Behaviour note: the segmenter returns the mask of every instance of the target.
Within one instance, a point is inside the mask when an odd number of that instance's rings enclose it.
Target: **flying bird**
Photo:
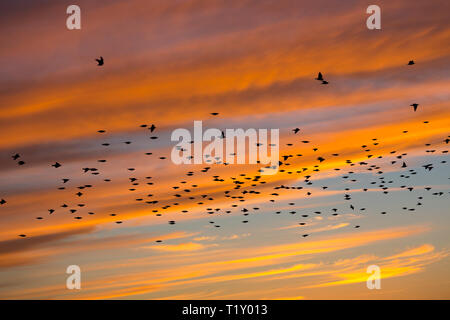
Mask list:
[[[54,162],[56,163],[52,165],[54,168],[58,168],[61,167],[61,163],[60,165],[58,162]]]
[[[102,58],[101,55],[99,59],[94,59],[96,60],[98,64],[96,65],[100,66],[103,66],[104,62],[103,56]]]

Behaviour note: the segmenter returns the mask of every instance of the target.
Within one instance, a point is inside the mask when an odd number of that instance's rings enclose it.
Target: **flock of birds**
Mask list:
[[[315,172],[319,172],[321,164],[330,158],[339,158],[340,154],[334,153],[328,156],[322,155],[316,157],[317,163],[312,166],[300,168],[296,170],[289,170],[292,160],[303,156],[300,154],[282,154],[278,163],[279,169],[278,174],[297,175],[303,179],[304,185],[269,185],[275,182],[266,181],[267,176],[261,175],[261,171],[255,174],[241,173],[234,177],[225,178],[218,175],[213,175],[209,177],[216,184],[225,184],[229,182],[231,186],[220,196],[208,194],[203,194],[196,196],[190,196],[200,186],[187,179],[180,181],[180,185],[172,185],[174,200],[164,201],[137,198],[133,200],[152,206],[151,211],[158,216],[162,216],[163,211],[186,203],[189,208],[210,204],[206,209],[206,213],[211,215],[224,213],[229,214],[238,210],[246,217],[252,212],[257,212],[260,208],[247,206],[243,204],[252,197],[267,199],[271,203],[279,202],[281,206],[296,206],[294,202],[287,203],[276,200],[287,190],[303,190],[304,195],[298,197],[308,197],[312,195],[312,191],[307,189],[314,183],[312,178]],[[378,146],[380,142],[376,137],[360,148],[367,159],[363,161],[353,161],[347,158],[343,164],[350,167],[358,166],[363,170],[379,175],[379,179],[369,182],[370,186],[365,186],[361,191],[368,192],[370,187],[377,188],[384,194],[388,194],[394,181],[383,176],[384,172],[381,164],[370,164],[373,159],[384,159],[386,164],[403,170],[399,178],[406,182],[399,187],[410,192],[418,189],[406,183],[410,177],[419,173],[416,169],[407,169],[406,154],[393,149],[388,156],[376,155],[370,149]],[[351,188],[345,187],[343,199],[350,202],[346,209],[332,208],[330,214],[337,217],[342,210],[365,211],[367,208],[357,208],[352,201]],[[130,185],[128,192],[135,192],[142,182],[148,185],[154,185],[154,179],[149,176],[142,178],[132,176],[128,178]],[[352,169],[341,175],[342,179],[353,183],[358,182],[355,176],[359,172]],[[87,204],[79,204],[71,208],[65,203],[59,206],[65,211],[74,214],[79,213],[79,208],[83,208]],[[90,183],[76,187],[75,199],[85,196],[84,190],[94,187]],[[225,161],[208,154],[206,162],[217,165],[228,165]],[[83,173],[96,176],[102,174],[97,167],[86,167],[81,169]],[[412,207],[403,207],[403,210],[412,211],[423,205],[424,194],[420,194],[417,198],[417,204]],[[225,207],[214,207],[214,201],[223,201],[226,197],[232,204]],[[157,128],[155,124],[143,124],[139,126],[153,134]],[[26,165],[20,154],[16,153],[11,157],[20,166]],[[437,164],[433,163],[426,163],[422,165],[425,173],[432,171]],[[66,185],[70,185],[71,179],[65,177],[60,179],[64,186],[59,186],[59,190],[66,190]],[[212,166],[208,166],[201,169],[197,174],[206,175],[214,170]],[[439,150],[426,143],[426,153],[435,153]],[[315,79],[324,84],[328,84],[320,71]],[[446,136],[439,144],[448,145],[450,136]],[[55,170],[63,166],[58,161],[51,165]],[[299,127],[292,129],[293,135],[297,135],[302,131]],[[98,66],[104,66],[104,58],[96,59]],[[78,214],[72,218],[78,221],[87,217]],[[443,196],[445,192],[431,192],[431,196]],[[50,216],[58,211],[51,207],[47,212]],[[2,198],[0,202],[1,207],[7,205],[8,201]],[[185,176],[190,177],[194,176],[197,172],[189,171]],[[107,134],[106,129],[97,130],[97,134]],[[300,144],[311,144],[310,140],[300,140]],[[216,228],[222,227],[213,221],[208,222]],[[417,111],[418,103],[412,103],[413,111]],[[345,170],[343,165],[333,169],[337,171]],[[311,151],[319,153],[319,147],[313,147]],[[309,218],[310,214],[301,214],[301,218]],[[107,159],[99,159],[98,163],[106,163]],[[124,220],[115,220],[115,224],[122,224]],[[425,192],[431,191],[432,187],[424,187]],[[169,224],[173,226],[177,222],[170,219]],[[244,218],[241,223],[248,223],[250,219]],[[218,116],[219,112],[211,112],[211,116]],[[104,178],[103,182],[112,182],[110,178]],[[329,186],[320,186],[321,190],[327,190]],[[44,220],[44,216],[37,216],[36,220]],[[299,226],[306,226],[307,222],[301,221]],[[101,146],[108,147],[110,143],[104,142]],[[151,135],[150,139],[158,139],[157,135]],[[160,160],[167,160],[166,156],[159,156]],[[136,168],[126,168],[130,172],[134,172]],[[308,237],[309,233],[302,233],[301,237]],[[296,210],[287,211],[291,214],[297,214]],[[323,211],[315,211],[314,214],[321,215]],[[287,143],[287,147],[293,147],[294,143]],[[449,150],[440,150],[443,154],[447,154]],[[145,156],[151,156],[153,152],[146,152]],[[281,214],[283,210],[277,210],[274,214]],[[20,234],[19,237],[26,238],[27,234]],[[408,65],[414,65],[414,61],[410,60]],[[147,198],[152,198],[154,194],[148,194]],[[441,160],[440,164],[445,164],[446,160]],[[87,215],[94,215],[94,212],[88,212]],[[360,228],[360,225],[354,225],[353,228]],[[125,141],[125,145],[133,142]],[[161,207],[161,202],[167,202]],[[180,212],[187,213],[188,209]],[[118,214],[110,213],[113,217]],[[156,240],[159,244],[163,240]],[[422,123],[429,124],[428,120]],[[380,212],[384,215],[388,212]],[[226,139],[223,133],[222,138]]]

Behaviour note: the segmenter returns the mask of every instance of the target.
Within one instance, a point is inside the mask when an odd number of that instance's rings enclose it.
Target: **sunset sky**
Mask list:
[[[450,176],[447,138],[450,134],[450,2],[441,0],[396,1],[266,0],[118,0],[34,1],[0,1],[0,198],[7,202],[0,206],[0,299],[450,299]],[[192,130],[195,120],[202,120],[204,128],[280,129],[280,155],[294,155],[277,175],[261,177],[262,184],[244,178],[257,176],[260,165],[175,165],[169,160],[173,146],[170,135],[177,127]],[[81,266],[82,290],[66,289],[66,269],[70,265]],[[81,30],[66,29],[66,8],[73,3],[81,7]],[[368,30],[366,8],[373,3],[381,6],[381,30]],[[372,264],[381,267],[381,290],[368,290],[366,268]],[[320,70],[330,84],[324,86],[314,79]],[[19,166],[11,157],[18,152],[25,165]],[[85,168],[98,168],[100,174],[82,173]],[[238,191],[232,178],[246,182]],[[100,68],[94,59],[103,56],[106,63]],[[157,125],[153,134],[141,124]],[[275,189],[281,185],[304,189]],[[389,188],[384,195],[380,180]],[[421,166],[433,163],[431,172]],[[382,168],[368,171],[370,164]],[[411,103],[420,104],[414,113]],[[224,197],[226,189],[234,197]],[[319,164],[318,155],[327,159]],[[304,183],[309,174],[312,184]],[[137,177],[135,187],[129,180]],[[244,190],[261,192],[241,194]],[[88,184],[93,188],[77,189]]]

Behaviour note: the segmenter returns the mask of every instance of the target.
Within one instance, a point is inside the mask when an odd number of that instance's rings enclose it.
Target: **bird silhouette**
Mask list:
[[[56,163],[52,165],[54,168],[58,168],[61,167],[61,163],[60,165],[58,162],[54,162]]]

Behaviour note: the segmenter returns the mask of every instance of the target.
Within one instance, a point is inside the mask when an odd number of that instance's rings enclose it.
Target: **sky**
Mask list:
[[[376,1],[381,10],[381,30],[368,30],[366,9],[372,1],[232,0],[26,1],[1,1],[0,6],[0,199],[7,201],[0,206],[0,299],[450,299],[450,243],[448,139],[450,132],[450,7],[449,1]],[[173,164],[170,157],[174,144],[170,134],[179,127],[193,131],[194,121],[203,121],[203,128],[234,129],[280,129],[280,155],[294,155],[282,164],[278,173],[255,180],[260,164]],[[81,7],[81,30],[66,29],[66,8],[73,3]],[[70,290],[66,288],[67,266],[76,265],[81,268],[81,290]],[[381,289],[369,290],[366,284],[369,265],[381,267]],[[329,84],[325,86],[315,79],[319,71]],[[98,175],[83,172],[82,168],[97,168]],[[105,62],[100,68],[94,60],[102,55]],[[152,133],[142,124],[157,126]],[[425,170],[425,164],[433,164],[433,170]],[[416,113],[410,104],[419,103]],[[237,181],[244,183],[236,190]]]

